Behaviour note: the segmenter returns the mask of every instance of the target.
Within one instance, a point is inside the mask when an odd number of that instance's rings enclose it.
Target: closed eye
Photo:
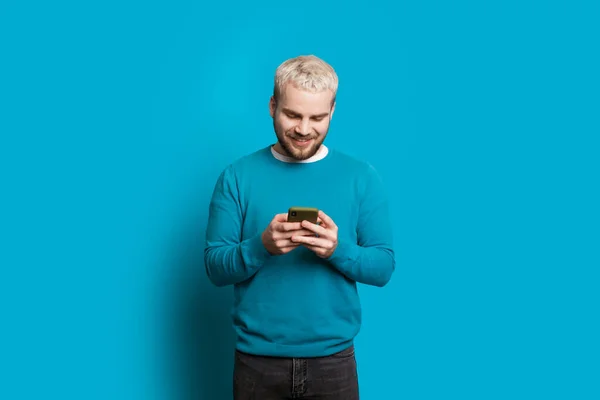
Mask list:
[[[289,109],[285,108],[284,107],[283,111],[286,116],[291,119],[302,119],[302,116],[296,113]],[[329,113],[321,113],[323,114],[319,114],[311,116],[311,120],[319,122],[329,115]]]

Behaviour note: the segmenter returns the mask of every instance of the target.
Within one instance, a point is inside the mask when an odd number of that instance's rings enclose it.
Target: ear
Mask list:
[[[271,117],[274,118],[275,114],[276,106],[276,101],[274,97],[275,96],[271,96],[269,103],[269,109]]]
[[[332,118],[335,110],[336,104],[335,100],[334,102],[331,109],[330,115],[330,119]]]

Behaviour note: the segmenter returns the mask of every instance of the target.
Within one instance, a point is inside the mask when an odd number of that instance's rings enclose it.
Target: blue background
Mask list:
[[[0,7],[0,250],[0,399],[227,399],[231,389],[233,335],[228,317],[232,288],[212,288],[205,275],[202,254],[209,199],[216,177],[230,161],[275,141],[268,109],[275,68],[287,58],[312,53],[333,64],[341,78],[337,109],[326,144],[371,162],[383,176],[392,197],[398,270],[384,289],[360,286],[365,321],[356,343],[362,399],[600,399],[599,304],[599,149],[599,3],[538,1],[353,3],[349,2],[134,2],[3,3]]]

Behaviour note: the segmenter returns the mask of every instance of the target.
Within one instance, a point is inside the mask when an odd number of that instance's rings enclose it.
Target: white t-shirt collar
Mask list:
[[[315,162],[321,160],[326,157],[329,151],[327,147],[323,144],[321,144],[320,148],[314,155],[309,158],[305,160],[298,160],[288,156],[283,155],[274,150],[274,146],[271,146],[271,152],[274,157],[279,160],[283,162],[294,163],[310,163]]]

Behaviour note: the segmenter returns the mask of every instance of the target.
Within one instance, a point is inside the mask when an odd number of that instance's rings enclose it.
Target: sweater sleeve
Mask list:
[[[360,187],[359,194],[359,213],[357,225],[357,243],[346,241],[342,238],[338,238],[338,246],[329,259],[333,266],[350,279],[360,283],[381,287],[385,286],[389,281],[395,269],[395,256],[393,248],[393,241],[387,195],[382,181],[373,167],[369,166],[367,173]]]
[[[264,247],[260,234],[242,241],[243,214],[239,199],[238,187],[233,167],[231,165],[222,172],[217,181],[210,201],[204,255],[204,260],[206,272],[211,282],[217,286],[224,286],[243,282],[254,275],[271,255]]]

